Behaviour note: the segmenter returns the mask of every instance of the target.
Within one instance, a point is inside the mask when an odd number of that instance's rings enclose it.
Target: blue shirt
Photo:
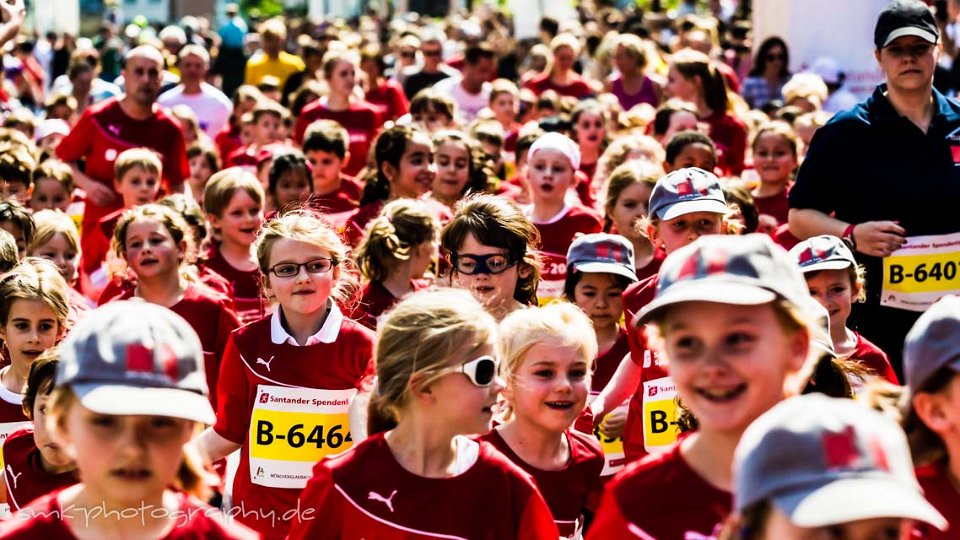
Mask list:
[[[222,40],[222,46],[229,48],[242,48],[244,44],[244,38],[247,31],[247,25],[240,16],[234,16],[227,21],[219,30],[219,34]]]

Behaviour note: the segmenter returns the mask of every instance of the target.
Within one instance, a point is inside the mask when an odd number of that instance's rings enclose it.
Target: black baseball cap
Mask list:
[[[933,13],[925,3],[919,0],[894,0],[886,6],[880,14],[875,29],[874,39],[877,50],[885,47],[897,38],[910,35],[915,36],[934,44],[938,42],[939,34]]]

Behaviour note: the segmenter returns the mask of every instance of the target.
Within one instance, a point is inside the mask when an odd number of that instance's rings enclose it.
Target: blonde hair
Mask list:
[[[569,33],[560,33],[552,39],[549,46],[551,52],[555,54],[561,47],[568,47],[572,49],[575,57],[580,55],[581,49],[581,44],[577,37]]]
[[[285,40],[287,36],[287,30],[286,25],[281,17],[274,17],[262,22],[257,29],[257,33],[264,37],[271,37],[279,39],[281,42]]]
[[[18,300],[40,300],[49,307],[57,319],[59,325],[63,327],[69,315],[68,290],[68,285],[56,266],[48,260],[34,257],[27,257],[8,272],[0,277],[0,324],[7,324],[12,304]]]
[[[179,247],[182,241],[186,244],[181,253],[180,263],[182,264],[189,254],[195,253],[193,230],[182,216],[169,207],[161,204],[153,203],[132,208],[124,212],[119,219],[115,228],[112,240],[112,247],[115,253],[126,260],[126,250],[127,232],[131,223],[140,220],[152,221],[162,224],[170,234],[175,244]]]
[[[115,171],[115,182],[120,183],[123,179],[127,172],[134,168],[140,168],[158,175],[162,174],[162,164],[156,152],[148,148],[131,148],[120,153],[117,157],[114,165]]]
[[[793,100],[802,98],[814,101],[815,108],[819,110],[824,102],[827,98],[829,93],[827,86],[818,75],[810,73],[797,73],[782,87],[782,93],[784,97],[784,104],[789,105]]]
[[[508,315],[500,324],[500,338],[497,345],[498,355],[502,363],[501,370],[506,378],[508,387],[514,383],[516,375],[526,358],[527,353],[536,345],[543,343],[577,351],[587,365],[592,365],[598,351],[598,344],[591,320],[583,311],[573,304],[565,302],[556,302],[544,306],[517,310]],[[504,419],[509,419],[511,410],[507,410]],[[589,387],[590,370],[586,382]]]
[[[263,188],[256,176],[240,167],[231,167],[213,174],[205,185],[203,195],[203,206],[205,213],[220,217],[229,205],[230,201],[235,193],[239,190],[245,191],[254,201],[262,206],[265,198]]]
[[[256,256],[264,285],[268,284],[272,248],[277,241],[284,238],[313,245],[330,253],[334,263],[334,269],[340,269],[336,285],[329,295],[343,305],[349,305],[355,297],[359,287],[348,256],[347,249],[337,232],[325,221],[311,210],[302,209],[287,212],[282,215],[265,223],[259,231],[255,244]]]
[[[27,254],[31,255],[52,240],[56,234],[63,234],[69,248],[79,253],[81,252],[79,236],[76,225],[72,219],[60,210],[44,209],[33,214],[34,221],[36,226],[31,242],[27,249]]]
[[[366,279],[377,282],[385,280],[391,271],[398,263],[408,260],[417,246],[436,238],[439,230],[439,224],[436,219],[423,203],[407,199],[398,199],[385,205],[379,216],[368,225],[365,235],[355,254],[355,259],[360,272]]]
[[[368,431],[371,435],[392,429],[399,421],[404,407],[408,401],[411,381],[415,375],[434,373],[419,384],[424,388],[442,376],[441,371],[470,356],[483,346],[494,341],[498,332],[496,322],[470,293],[463,290],[441,289],[416,293],[403,299],[380,323],[375,355],[377,384],[370,398],[368,414]]]
[[[207,501],[211,493],[207,480],[211,474],[203,470],[201,457],[188,451],[189,444],[184,449],[173,487],[176,491],[181,491]],[[53,433],[66,431],[65,421],[70,409],[79,401],[71,385],[58,385],[53,388],[48,399],[47,427]]]

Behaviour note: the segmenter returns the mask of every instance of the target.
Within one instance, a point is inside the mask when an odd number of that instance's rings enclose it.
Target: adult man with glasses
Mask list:
[[[403,75],[403,88],[408,99],[412,99],[419,91],[432,86],[441,80],[459,74],[457,70],[445,64],[443,60],[443,34],[437,30],[427,29],[421,34],[421,54],[423,61],[422,65],[411,66],[406,69]]]
[[[855,307],[852,320],[857,329],[887,352],[896,370],[901,373],[901,354],[904,336],[922,311],[942,295],[960,293],[960,224],[955,217],[956,203],[960,198],[960,104],[946,98],[932,87],[934,71],[942,50],[933,12],[920,0],[894,0],[880,13],[875,30],[875,56],[886,79],[866,101],[836,116],[815,134],[790,196],[790,229],[799,239],[827,233],[844,239],[866,270],[867,301]]]

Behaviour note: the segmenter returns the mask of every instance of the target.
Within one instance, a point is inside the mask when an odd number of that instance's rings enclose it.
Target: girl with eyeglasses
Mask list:
[[[255,250],[266,296],[278,306],[274,313],[233,332],[223,358],[218,389],[219,396],[216,423],[199,435],[196,444],[212,462],[240,449],[239,467],[233,485],[232,515],[267,538],[284,538],[297,511],[297,500],[311,475],[311,466],[325,456],[343,453],[353,445],[348,417],[348,405],[366,377],[372,375],[373,333],[361,325],[344,317],[338,306],[357,287],[349,270],[346,249],[336,232],[320,218],[307,211],[293,211],[265,224],[258,235]]]
[[[318,462],[300,500],[299,520],[292,527],[289,538],[375,538],[379,539],[440,538],[557,539],[559,535],[547,506],[532,479],[487,442],[466,436],[489,432],[499,394],[503,389],[495,356],[496,322],[466,291],[448,290],[418,292],[401,301],[381,322],[376,351],[377,384],[370,399],[368,425],[371,436],[346,453]]]
[[[135,277],[130,285],[109,301],[138,298],[167,308],[184,318],[199,335],[204,353],[204,366],[208,387],[212,389],[217,388],[220,366],[231,332],[239,327],[240,323],[230,298],[211,289],[189,274],[186,269],[188,254],[194,253],[192,230],[182,216],[169,207],[158,204],[149,204],[130,209],[122,214],[114,231],[113,248],[118,256],[124,260]],[[217,406],[217,393],[211,392],[209,396],[212,406]]]
[[[462,200],[454,217],[441,231],[441,245],[443,253],[449,256],[451,267],[449,274],[451,285],[469,290],[473,295],[495,319],[501,320],[511,312],[537,303],[536,292],[540,277],[540,269],[535,250],[539,242],[539,233],[517,205],[501,197],[485,194],[470,195]]]
[[[506,384],[502,394],[509,408],[502,417],[507,421],[482,438],[492,444],[513,462],[532,476],[546,500],[562,539],[582,539],[584,514],[595,512],[602,490],[600,475],[604,467],[604,455],[599,442],[590,434],[573,429],[574,422],[584,410],[590,390],[591,364],[597,352],[597,343],[589,318],[572,303],[558,302],[543,307],[513,312],[501,322],[498,352],[503,361]]]

